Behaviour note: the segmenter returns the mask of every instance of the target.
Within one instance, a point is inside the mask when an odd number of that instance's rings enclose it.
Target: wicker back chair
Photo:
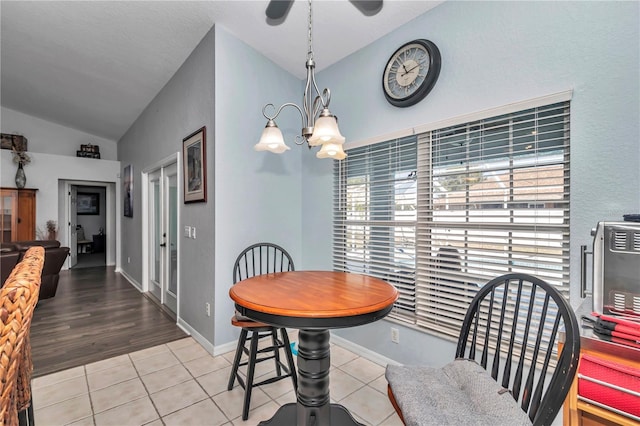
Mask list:
[[[42,268],[44,263],[44,249],[40,247],[32,247],[25,254],[22,261],[16,265],[0,291],[0,424],[9,426],[18,425],[18,411],[28,409],[31,422],[33,419],[31,402],[31,391],[30,384],[33,367],[30,354],[29,331],[34,309],[38,299]]]
[[[286,328],[279,328],[255,321],[241,315],[238,311],[231,320],[232,326],[241,327],[241,332],[238,342],[233,365],[228,384],[228,390],[232,390],[236,379],[245,391],[242,419],[247,420],[249,411],[252,388],[290,377],[293,383],[294,392],[297,388],[297,376]],[[243,250],[237,258],[233,270],[233,283],[258,275],[277,272],[294,271],[294,265],[291,256],[281,247],[272,243],[256,243]],[[254,374],[256,364],[274,358],[276,373],[268,378],[254,384]],[[258,341],[263,338],[268,338],[272,341],[269,346],[258,349]],[[247,365],[246,383],[239,373],[239,367]],[[284,350],[287,362],[286,366],[280,359],[280,349]],[[247,355],[248,359],[244,362],[240,362],[243,354]],[[278,339],[278,330],[282,336]],[[258,356],[269,353],[270,355]]]

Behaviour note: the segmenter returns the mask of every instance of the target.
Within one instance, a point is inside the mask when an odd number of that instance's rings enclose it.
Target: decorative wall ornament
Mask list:
[[[132,165],[128,165],[124,168],[123,179],[122,177],[124,200],[123,198],[124,217],[133,217],[133,199],[134,195],[133,190],[133,172]]]

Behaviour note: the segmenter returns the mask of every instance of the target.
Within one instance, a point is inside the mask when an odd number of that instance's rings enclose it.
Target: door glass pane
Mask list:
[[[168,291],[174,295],[177,293],[177,241],[178,235],[177,212],[177,196],[178,192],[177,183],[177,175],[175,174],[168,177],[169,186],[168,190],[169,206],[168,210],[169,214],[168,245],[170,249],[169,270],[169,281]]]
[[[156,180],[152,182],[153,206],[153,216],[152,232],[153,236],[152,253],[152,258],[153,262],[152,269],[152,281],[159,284],[161,277],[161,249],[160,245],[162,242],[161,217],[160,192],[160,182]]]

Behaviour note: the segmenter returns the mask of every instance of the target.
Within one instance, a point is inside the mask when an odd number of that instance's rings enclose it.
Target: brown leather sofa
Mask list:
[[[0,253],[0,285],[4,285],[4,283],[17,263],[20,256],[20,252],[7,248],[4,252],[4,247]]]
[[[0,246],[0,278],[3,285],[14,267],[22,258],[25,252],[32,246],[43,246],[45,249],[45,259],[41,277],[41,285],[40,289],[39,300],[50,298],[55,296],[57,289],[59,278],[59,273],[69,253],[69,247],[60,247],[60,242],[56,240],[38,240],[34,241],[20,241],[8,243],[2,243]]]

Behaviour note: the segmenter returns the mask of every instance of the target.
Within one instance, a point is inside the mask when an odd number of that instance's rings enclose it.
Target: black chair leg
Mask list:
[[[29,405],[26,409],[19,411],[18,414],[19,426],[34,426],[35,424],[34,420],[33,407],[33,403],[32,398],[30,398]]]
[[[235,357],[228,384],[228,390],[231,391],[234,385],[241,358],[244,351],[244,344],[245,346],[248,331],[243,328],[239,337]]]
[[[245,395],[243,409],[242,419],[247,420],[250,406],[250,402],[253,384],[254,374],[255,372],[256,356],[258,348],[259,332],[252,332],[250,351],[248,364],[247,367],[247,374],[245,390]]]
[[[279,342],[277,333],[278,329],[272,327],[271,332],[271,337],[274,354],[274,359],[276,370],[276,375],[281,377],[282,373],[280,361],[279,346]]]
[[[294,387],[294,390],[297,394],[297,373],[295,365],[293,358],[291,347],[287,332],[285,328],[280,328],[281,333],[288,364],[289,365],[289,369]]]

